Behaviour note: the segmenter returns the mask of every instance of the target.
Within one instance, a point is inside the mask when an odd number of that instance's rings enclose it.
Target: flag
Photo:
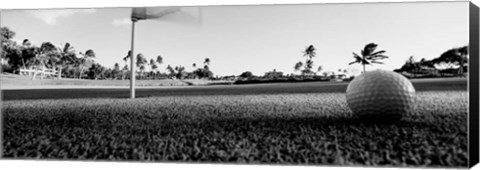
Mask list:
[[[197,7],[136,7],[132,9],[131,17],[132,23],[132,30],[131,49],[131,53],[134,54],[134,48],[135,22],[141,20],[156,20],[166,22],[171,22],[177,24],[192,26],[201,26],[202,13],[201,8]],[[131,76],[130,83],[130,98],[135,98],[135,76]],[[135,75],[135,64],[133,57],[131,57],[131,75]]]
[[[132,21],[145,20],[156,20],[164,22],[169,22],[177,24],[193,26],[198,26],[202,24],[201,20],[202,18],[202,12],[200,7],[136,7],[132,8],[132,12],[131,17]]]

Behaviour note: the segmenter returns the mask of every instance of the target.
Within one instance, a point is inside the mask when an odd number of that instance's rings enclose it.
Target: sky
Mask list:
[[[387,58],[384,65],[369,65],[366,70],[381,69],[392,70],[401,67],[411,55],[418,60],[422,58],[431,59],[452,48],[468,45],[468,1],[458,2],[381,3],[343,4],[277,5],[245,6],[207,6],[199,7],[202,14],[196,17],[202,23],[199,27],[162,20],[142,20],[135,24],[135,52],[144,54],[148,59],[155,58],[159,55],[164,58],[164,63],[158,67],[163,73],[167,65],[176,66],[185,66],[188,72],[194,69],[192,65],[202,66],[205,58],[211,58],[210,68],[215,75],[238,75],[245,71],[249,71],[258,76],[275,69],[286,74],[296,73],[293,68],[296,62],[300,61],[304,62],[303,51],[310,45],[314,45],[317,50],[313,60],[315,68],[322,65],[323,71],[335,71],[339,69],[362,70],[362,65],[348,65],[353,59],[352,51],[359,54],[366,44],[375,43],[379,45],[377,50],[386,50]],[[68,42],[79,52],[84,52],[89,49],[93,49],[97,57],[95,61],[107,67],[113,67],[114,63],[118,63],[122,66],[126,64],[123,60],[131,46],[131,23],[129,19],[131,12],[131,8],[95,8],[97,9],[3,10],[1,17],[1,27],[6,26],[17,33],[14,40],[20,43],[24,39],[28,39],[36,46],[48,41],[59,46]]]

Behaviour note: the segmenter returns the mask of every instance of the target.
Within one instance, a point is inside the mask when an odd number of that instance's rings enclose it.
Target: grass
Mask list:
[[[19,100],[3,102],[4,125],[3,130],[3,158],[42,159],[120,160],[243,163],[348,165],[393,166],[466,167],[468,162],[467,143],[467,127],[468,91],[424,91],[418,92],[415,112],[404,117],[402,121],[393,125],[371,124],[362,124],[355,120],[346,105],[343,93],[268,94],[244,95],[163,96],[147,97],[133,100],[105,98],[71,99]]]

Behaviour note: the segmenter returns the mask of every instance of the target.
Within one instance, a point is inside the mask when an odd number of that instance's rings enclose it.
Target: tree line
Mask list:
[[[423,77],[432,77],[455,76],[464,76],[464,73],[467,72],[468,62],[468,45],[447,50],[438,57],[431,60],[427,60],[423,57],[420,61],[416,61],[414,57],[410,56],[409,58],[401,68],[393,70],[396,72],[410,74],[413,78],[422,76]],[[376,64],[385,64],[382,60],[390,58],[385,54],[387,50],[377,50],[378,44],[372,43],[367,43],[359,53],[352,52],[354,60],[347,65],[358,64],[362,66],[364,73],[366,70],[366,66]],[[305,61],[296,62],[293,68],[295,72],[300,72],[300,77],[303,79],[309,79],[318,77],[317,73],[323,71],[323,67],[320,64],[315,71],[314,68],[314,62],[313,60],[316,56],[316,49],[313,45],[309,45],[302,51]],[[255,76],[249,71],[244,71],[239,77],[244,79],[255,78],[263,78],[260,76]],[[329,71],[325,71],[320,74],[325,78],[335,78],[335,72]],[[349,69],[338,69],[338,73],[347,74],[355,71]],[[287,77],[294,78],[299,76],[292,75],[288,76],[283,76],[283,78]]]
[[[462,47],[454,48],[447,50],[438,57],[431,60],[427,60],[423,57],[420,61],[416,61],[412,55],[401,68],[393,70],[397,72],[404,72],[412,74],[415,77],[420,74],[432,74],[437,73],[441,76],[445,76],[448,72],[456,76],[463,76],[467,70],[468,64],[468,45]],[[365,45],[363,49],[360,51],[360,55],[354,52],[352,52],[354,60],[347,65],[360,64],[363,68],[364,73],[367,65],[378,64],[385,64],[381,61],[390,57],[385,56],[386,50],[377,50],[378,44],[370,43]],[[304,76],[309,75],[311,76],[323,70],[322,66],[318,66],[316,71],[313,70],[314,66],[313,58],[316,57],[316,49],[312,44],[303,50],[303,55],[306,59],[305,62],[300,61],[294,64],[294,71],[300,71],[300,74]],[[348,69],[339,69],[339,72],[347,73]],[[323,76],[328,76],[330,72],[323,72]]]
[[[400,72],[406,72],[411,74],[411,77],[434,77],[438,76],[442,77],[449,76],[465,76],[465,73],[468,72],[468,46],[469,45],[450,49],[442,53],[439,57],[429,60],[422,58],[417,61],[414,56],[410,56],[409,58],[401,68],[395,70],[393,71]]]
[[[384,63],[379,61],[388,58],[385,54],[384,56],[385,50],[375,51],[378,45],[374,43],[368,43],[364,48],[359,55],[353,51],[354,59],[356,60],[348,64],[350,65],[355,64],[361,64],[363,67],[364,72],[366,65],[377,64],[382,64]],[[321,72],[324,68],[320,65],[315,72],[313,69],[314,65],[313,58],[316,57],[316,49],[313,45],[309,45],[303,52],[303,56],[307,58],[305,62],[299,61],[294,66],[294,71],[300,71],[301,75],[316,75],[317,72]],[[339,72],[347,72],[347,69],[339,69]],[[323,75],[326,76],[330,73],[328,72],[323,72]]]
[[[131,78],[128,62],[132,54],[130,50],[123,59],[125,63],[122,68],[119,63],[115,63],[113,68],[108,68],[94,61],[96,57],[95,53],[91,48],[83,52],[76,53],[74,48],[70,43],[66,43],[57,47],[49,42],[44,42],[39,46],[32,45],[30,41],[26,38],[20,45],[11,39],[15,36],[15,32],[6,27],[1,27],[2,47],[2,53],[0,57],[3,70],[18,74],[21,69],[39,70],[52,69],[57,70],[57,78],[92,79],[114,79],[123,80]],[[454,48],[447,50],[438,57],[431,60],[422,59],[418,61],[412,56],[408,59],[402,67],[393,71],[412,74],[414,78],[417,75],[438,73],[440,76],[451,75],[462,75],[467,71],[468,61],[468,45],[462,47]],[[141,52],[135,57],[137,69],[136,74],[137,79],[158,79],[175,78],[179,79],[190,78],[205,78],[209,79],[213,78],[213,73],[210,69],[210,58],[206,58],[203,62],[203,67],[197,67],[196,63],[192,64],[194,70],[190,72],[186,71],[185,67],[181,65],[175,66],[167,65],[166,69],[163,73],[159,69],[159,65],[164,64],[162,55],[159,55],[155,58],[147,59]],[[362,65],[364,72],[367,65],[378,64],[384,64],[382,60],[387,59],[386,50],[377,50],[378,44],[370,43],[365,45],[359,54],[352,52],[354,60],[347,65],[358,64]],[[308,45],[303,52],[304,62],[300,61],[294,64],[294,71],[298,71],[303,78],[306,76],[316,76],[317,72],[321,72],[324,68],[320,65],[315,71],[313,59],[316,57],[316,48],[312,45]],[[244,78],[255,76],[251,72],[247,71],[239,75]],[[331,72],[322,72],[325,77],[331,74]],[[339,72],[348,73],[346,69],[339,69]],[[35,79],[37,74],[33,72],[32,79]],[[146,71],[149,66],[151,71]]]
[[[60,46],[56,46],[50,42],[44,42],[39,46],[33,45],[28,39],[24,39],[20,45],[12,39],[15,37],[15,32],[6,27],[1,27],[1,36],[2,54],[0,58],[2,66],[2,71],[19,74],[21,70],[38,70],[35,72],[28,73],[34,80],[38,74],[43,78],[43,74],[40,74],[46,70],[55,70],[57,74],[56,77],[59,79],[63,78],[84,79],[113,79],[120,80],[131,79],[128,62],[132,55],[130,50],[123,59],[125,63],[122,68],[119,63],[115,63],[113,68],[108,68],[95,61],[96,55],[93,49],[89,49],[84,52],[77,53],[72,45],[68,42]],[[159,69],[159,65],[163,64],[163,57],[159,55],[155,58],[148,60],[142,53],[136,54],[136,63],[137,69],[136,74],[136,78],[141,79],[157,79],[176,78],[180,79],[189,78],[212,78],[214,74],[209,68],[210,62],[210,58],[205,58],[204,67],[197,68],[195,62],[193,65],[195,70],[189,72],[181,65],[173,67],[168,65],[163,73]],[[149,66],[151,71],[146,71]]]

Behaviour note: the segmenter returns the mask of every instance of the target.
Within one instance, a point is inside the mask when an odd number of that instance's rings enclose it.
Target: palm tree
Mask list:
[[[303,65],[304,64],[300,61],[296,63],[294,67],[295,72],[296,71],[300,71],[300,69]]]
[[[144,72],[145,68],[145,65],[140,65],[139,70],[140,68],[141,74],[141,76],[144,80],[145,76]]]
[[[210,59],[209,58],[205,58],[204,64],[209,65],[210,63]]]
[[[307,59],[313,59],[311,58],[315,57],[316,53],[315,50],[316,50],[314,46],[312,45],[309,46],[303,51],[304,55],[304,57],[307,56]]]
[[[21,59],[23,68],[26,68],[28,61],[33,60],[31,59],[35,58],[36,52],[36,48],[32,46],[30,41],[28,39],[24,39],[21,46],[20,47]]]
[[[80,68],[79,78],[82,79],[83,75],[83,71],[91,64],[92,60],[92,59],[96,57],[95,53],[91,48],[84,53],[80,52],[80,55],[84,56],[78,60],[77,59],[77,64]]]
[[[113,74],[114,79],[118,79],[118,73],[120,72],[120,68],[119,63],[115,63],[114,65]]]
[[[143,65],[147,64],[148,61],[147,60],[142,53],[139,53],[137,56],[136,66],[140,69],[141,76],[143,79],[143,72],[145,68],[145,66]]]
[[[128,69],[129,71],[128,66],[128,60],[130,57],[132,55],[130,50],[126,53],[128,54],[124,57],[123,58],[123,59],[125,63],[125,65],[122,72],[122,76],[122,81],[124,78],[123,74],[125,74],[125,78],[128,73]],[[123,72],[127,72],[125,73],[123,73]],[[126,70],[124,69],[127,68]]]
[[[305,58],[306,56],[305,68],[302,72],[302,73],[307,74],[313,73],[314,72],[310,70],[313,68],[313,61],[312,59],[316,56],[315,47],[312,45],[310,45],[303,51],[304,55]]]
[[[158,54],[156,61],[158,64],[163,64],[163,57],[159,55]]]
[[[294,69],[296,71],[301,71],[301,74],[304,75],[315,73],[312,70],[314,63],[312,59],[316,56],[315,47],[312,45],[311,45],[307,47],[306,48],[303,52],[304,53],[303,57],[307,57],[306,58],[305,64],[300,61],[295,64]],[[303,65],[304,69],[302,70],[300,69]]]
[[[300,61],[295,64],[294,69],[296,71],[301,71],[301,75],[304,76],[308,74],[308,75],[315,74],[312,70],[314,63],[312,59],[316,56],[315,47],[312,45],[311,45],[307,47],[306,48],[303,52],[304,53],[303,57],[307,57],[306,58],[305,64]],[[304,69],[302,71],[301,68],[303,65]]]
[[[59,66],[58,71],[58,79],[61,79],[63,67],[74,62],[77,57],[76,56],[74,48],[67,42],[63,47],[59,47],[58,50],[60,51],[59,56],[60,57],[57,64]]]
[[[379,62],[378,60],[381,60],[389,57],[382,54],[386,52],[385,50],[377,51],[375,52],[376,49],[378,45],[374,43],[368,43],[361,52],[362,56],[359,55],[354,52],[353,53],[355,61],[349,63],[349,65],[357,63],[363,65],[363,70],[365,73],[365,65],[374,64],[383,64],[383,62]]]
[[[157,65],[153,65],[152,68],[155,72],[153,72],[154,76],[153,78],[155,79],[158,75],[159,74],[158,67]]]
[[[11,46],[10,47],[7,43],[2,46],[5,51],[2,55],[9,56],[13,54],[14,57],[15,55],[15,60],[10,60],[14,62],[11,64],[15,67],[13,68],[19,68],[20,63],[22,67],[22,68],[26,69],[28,66],[31,70],[32,65],[34,65],[35,59],[39,50],[39,48],[32,45],[31,46],[31,42],[27,39],[24,39],[21,45],[17,47],[16,43]],[[31,72],[29,72],[28,75],[31,76]]]
[[[44,42],[39,49],[39,50],[34,60],[34,64],[41,67],[42,69],[41,79],[43,79],[45,69],[48,64],[52,62],[50,61],[55,58],[58,54],[57,48],[51,43],[49,42]],[[32,80],[34,80],[37,73],[34,73],[32,77]]]
[[[124,80],[128,73],[129,68],[127,64],[126,63],[122,69],[122,78],[120,79]]]
[[[16,33],[7,27],[1,27],[0,29],[0,33],[2,37],[2,39],[10,40],[11,39],[14,37],[15,37]]]
[[[170,72],[169,76],[171,79],[171,76],[175,74],[175,69],[173,69],[169,64],[166,69],[168,69],[166,70]]]
[[[147,60],[142,53],[139,53],[137,56],[136,66],[139,67],[142,65],[148,64],[147,63],[148,61]]]
[[[317,70],[317,72],[321,72],[323,69],[322,65],[321,67],[320,65]]]
[[[11,57],[10,52],[16,53],[17,49],[17,45],[15,41],[12,41],[13,37],[15,37],[16,33],[8,28],[9,27],[0,27],[0,47],[2,52],[0,52],[0,62],[2,63],[10,60],[8,59]],[[13,65],[14,67],[16,66],[14,65]]]
[[[151,74],[149,75],[153,77],[154,72],[154,70],[155,72],[158,67],[155,60],[153,59],[150,60],[151,72],[150,71]]]
[[[157,61],[158,65],[156,65],[155,66],[156,74],[160,74],[160,71],[157,70],[158,68],[158,66],[159,65],[163,64],[163,57],[160,55],[158,55],[156,59],[156,63]]]
[[[149,64],[152,68],[154,65],[156,65],[156,61],[154,59],[150,59]],[[153,68],[152,69],[153,71]]]
[[[100,76],[104,76],[102,75],[107,71],[105,67],[104,67],[98,63],[96,63],[92,65],[91,71],[92,71],[94,75],[94,79],[97,80]],[[112,77],[115,79],[115,71],[113,70],[108,69],[108,71],[113,73]],[[117,65],[118,67],[118,63],[116,63]]]
[[[22,46],[26,46],[27,47],[31,46],[31,41],[30,43],[29,39],[24,39],[22,43]]]
[[[175,71],[177,71],[177,73],[176,77],[179,79],[183,79],[184,75],[183,77],[185,70],[186,69],[182,66],[177,66],[176,68],[175,66]]]
[[[128,51],[127,56],[126,56],[122,59],[124,60],[126,65],[128,65],[128,59],[129,59],[131,55],[131,51]]]

